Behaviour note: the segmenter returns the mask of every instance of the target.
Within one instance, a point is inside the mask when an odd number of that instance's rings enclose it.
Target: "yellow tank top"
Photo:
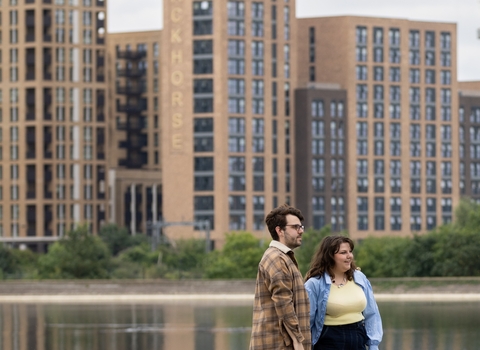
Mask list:
[[[328,299],[324,324],[329,326],[344,325],[358,322],[364,319],[362,313],[366,306],[366,297],[362,289],[353,281],[348,281],[344,286],[339,288],[336,284],[331,285],[329,297]]]

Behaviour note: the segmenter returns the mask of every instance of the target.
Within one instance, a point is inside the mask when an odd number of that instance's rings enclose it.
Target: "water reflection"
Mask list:
[[[217,302],[210,301],[158,303],[152,304],[100,304],[96,305],[46,304],[0,304],[0,350],[141,350],[145,349],[168,350],[176,349],[189,350],[233,350],[248,349],[252,310],[251,301],[239,301]],[[379,304],[383,318],[385,334],[381,349],[390,350],[424,349],[429,350],[471,350],[479,348],[480,338],[478,327],[480,320],[480,303],[430,303],[395,302]]]

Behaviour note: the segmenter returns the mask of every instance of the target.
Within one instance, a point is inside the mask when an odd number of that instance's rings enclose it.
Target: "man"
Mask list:
[[[311,350],[311,339],[309,319],[309,302],[303,279],[294,256],[293,249],[301,245],[304,228],[301,222],[304,218],[299,210],[286,204],[271,211],[267,216],[265,221],[273,239],[263,256],[259,264],[256,282],[253,316],[252,334],[250,344],[250,350]]]

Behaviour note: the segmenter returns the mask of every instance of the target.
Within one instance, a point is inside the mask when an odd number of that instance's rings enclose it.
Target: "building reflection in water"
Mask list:
[[[0,304],[0,350],[141,350],[145,349],[166,350],[180,349],[185,350],[243,350],[248,348],[251,328],[252,303],[248,300],[235,302],[208,301],[137,304]],[[480,335],[477,329],[480,319],[480,303],[380,303],[385,333],[381,348],[385,350],[407,350],[414,349],[437,350],[464,350],[477,349],[480,342]]]

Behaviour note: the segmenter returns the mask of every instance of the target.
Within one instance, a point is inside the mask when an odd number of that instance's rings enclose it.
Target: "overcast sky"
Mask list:
[[[401,18],[413,20],[448,22],[457,23],[458,41],[458,77],[460,81],[473,80],[480,80],[480,40],[477,35],[480,27],[480,0],[403,0],[399,1],[389,0],[297,0],[297,17],[310,17],[340,15],[354,15]],[[108,31],[115,32],[150,30],[162,29],[162,0],[108,0]],[[227,0],[216,0],[222,2]]]

